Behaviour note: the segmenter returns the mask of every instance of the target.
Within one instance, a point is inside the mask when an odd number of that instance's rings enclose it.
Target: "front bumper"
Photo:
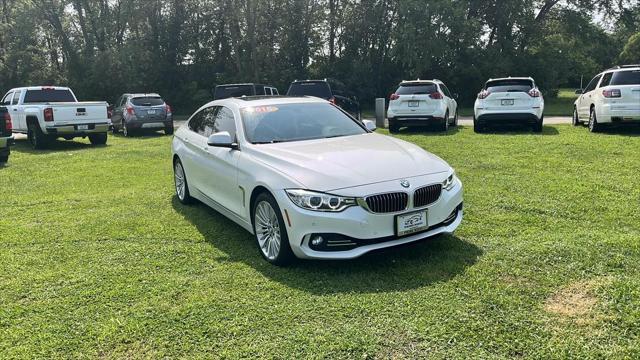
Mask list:
[[[463,200],[463,191],[461,182],[456,178],[456,185],[450,190],[442,190],[442,194],[437,201],[422,209],[427,209],[427,215],[429,228],[423,232],[401,237],[397,237],[395,233],[395,226],[396,216],[419,210],[411,207],[401,212],[395,213],[371,213],[359,206],[353,206],[339,213],[309,211],[295,206],[283,190],[277,193],[276,198],[283,212],[291,248],[297,257],[305,259],[351,259],[359,257],[371,251],[414,242],[443,233],[453,233],[461,223],[463,216],[462,204]],[[330,234],[339,241],[351,240],[352,245],[346,250],[319,251],[313,249],[310,240],[312,234]]]
[[[109,128],[109,123],[105,122],[106,123],[86,124],[81,124],[67,125],[46,127],[45,129],[46,133],[50,135],[65,136],[85,136],[91,134],[100,133],[104,133],[108,132]],[[86,130],[80,130],[79,127],[84,125],[88,126]]]

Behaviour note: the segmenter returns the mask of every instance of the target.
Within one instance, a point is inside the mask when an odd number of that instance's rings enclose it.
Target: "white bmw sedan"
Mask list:
[[[200,108],[175,134],[172,145],[176,195],[183,204],[195,198],[218,211],[253,234],[261,254],[267,261],[279,265],[285,264],[295,257],[310,259],[352,259],[371,251],[416,241],[443,233],[452,233],[461,223],[463,215],[462,185],[452,169],[445,161],[413,144],[391,137],[373,133],[375,126],[370,120],[360,123],[329,102],[315,98],[271,97],[247,97],[214,101]]]

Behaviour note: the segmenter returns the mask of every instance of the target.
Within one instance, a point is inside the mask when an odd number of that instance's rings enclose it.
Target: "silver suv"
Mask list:
[[[171,107],[167,105],[160,95],[153,93],[147,94],[123,94],[116,103],[111,112],[112,131],[116,135],[120,130],[127,137],[132,135],[134,131],[145,130],[164,130],[165,134],[172,135],[174,131],[174,127]]]

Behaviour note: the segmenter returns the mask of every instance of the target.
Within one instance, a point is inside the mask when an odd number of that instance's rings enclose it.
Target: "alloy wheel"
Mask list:
[[[281,245],[281,238],[280,227],[276,212],[268,201],[261,201],[256,205],[254,216],[255,229],[260,249],[266,258],[273,261],[278,257]]]
[[[181,201],[184,201],[186,193],[186,184],[185,179],[184,170],[180,162],[176,162],[174,169],[174,175],[175,181],[176,193],[178,197]]]

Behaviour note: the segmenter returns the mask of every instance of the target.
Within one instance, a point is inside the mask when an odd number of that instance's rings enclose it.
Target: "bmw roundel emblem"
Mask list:
[[[410,183],[408,180],[402,180],[400,183],[401,186],[405,188],[409,188],[411,184]]]

